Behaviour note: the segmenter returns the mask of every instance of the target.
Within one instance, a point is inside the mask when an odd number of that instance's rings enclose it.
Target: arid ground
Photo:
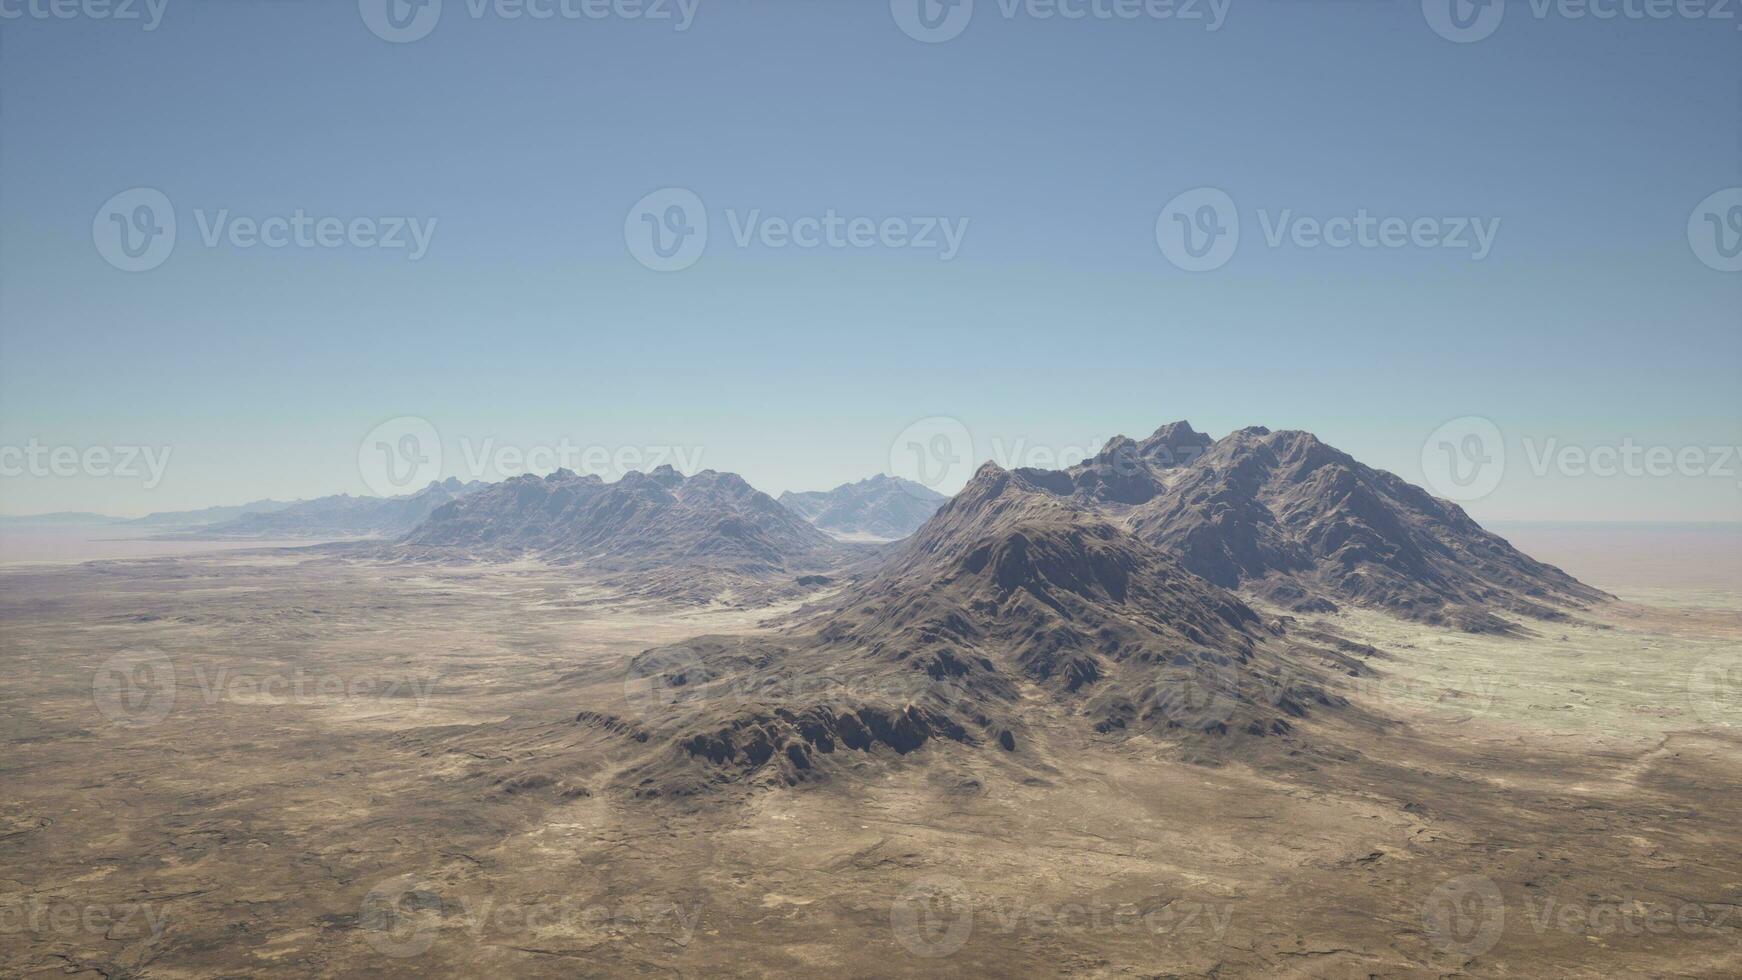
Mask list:
[[[1018,768],[999,753],[941,741],[795,788],[732,788],[680,799],[639,799],[611,790],[613,743],[575,717],[658,711],[624,682],[628,659],[647,647],[700,634],[760,631],[790,608],[626,606],[570,570],[525,564],[392,564],[336,550],[268,550],[0,569],[0,975],[29,977],[912,976],[1737,976],[1742,971],[1742,727],[1738,727],[1742,585],[1723,550],[1678,549],[1680,576],[1652,574],[1652,560],[1568,540],[1533,549],[1622,600],[1521,638],[1447,632],[1364,611],[1323,616],[1373,668],[1340,693],[1391,723],[1376,733],[1328,713],[1303,726],[1302,743],[1323,748],[1246,762],[1195,760],[1166,738],[1103,742],[1034,708],[1035,762]]]

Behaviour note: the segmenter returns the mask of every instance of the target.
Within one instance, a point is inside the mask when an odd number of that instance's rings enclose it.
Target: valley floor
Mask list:
[[[1316,714],[1301,737],[1329,748],[1247,764],[1195,765],[1166,740],[1099,741],[1068,718],[1031,718],[1024,758],[935,742],[904,758],[862,758],[854,771],[816,785],[642,801],[606,789],[617,765],[572,719],[650,710],[623,681],[627,659],[647,647],[704,633],[756,631],[781,609],[624,607],[567,572],[531,565],[454,567],[382,564],[283,550],[0,570],[0,975],[32,977],[909,976],[1737,976],[1742,968],[1742,706],[1736,684],[1742,601],[1722,590],[1629,588],[1614,606],[1522,639],[1445,633],[1362,612],[1327,617],[1344,636],[1373,645],[1374,678],[1349,678],[1345,696],[1398,722],[1381,734]],[[556,784],[534,773],[553,751],[575,760]]]

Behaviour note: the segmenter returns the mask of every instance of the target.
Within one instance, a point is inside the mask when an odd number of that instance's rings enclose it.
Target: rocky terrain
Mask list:
[[[0,755],[0,976],[162,977],[989,976],[1737,976],[1742,847],[1733,828],[1742,768],[1733,683],[1723,684],[1742,626],[1734,591],[1671,590],[1646,607],[1635,592],[1536,635],[1470,634],[1353,607],[1294,619],[1178,572],[1166,555],[1016,474],[989,471],[894,565],[805,609],[629,604],[569,569],[537,561],[382,563],[367,549],[295,549],[1,569]],[[1145,653],[1175,648],[1228,654],[1241,700],[1150,701],[1152,721],[1099,732],[1099,692],[1136,689],[1138,664],[1163,688],[1199,689],[1195,666],[1144,664]],[[1038,636],[1085,628],[1096,642],[1035,659]],[[1209,719],[1193,702],[1230,717],[1226,732],[1168,721]],[[911,601],[901,580],[939,592],[936,604]],[[1103,676],[1080,682],[1070,667],[1086,656]],[[1288,732],[1252,734],[1247,723],[1286,720]]]
[[[1183,741],[1190,754],[1225,756],[1268,738],[1294,742],[1295,723],[1315,711],[1346,709],[1346,701],[1326,691],[1327,677],[1362,672],[1362,663],[1306,635],[1290,635],[1282,620],[1268,621],[1229,592],[1184,570],[1172,557],[1097,514],[1017,474],[990,464],[866,580],[853,583],[778,634],[747,637],[706,636],[644,651],[629,664],[638,717],[584,716],[578,722],[639,745],[625,746],[645,761],[623,774],[623,788],[640,795],[689,795],[731,782],[792,786],[871,760],[892,761],[937,740],[967,752],[994,751],[1028,763],[1031,726],[1064,722],[1112,742],[1144,734]]]
[[[613,577],[614,584],[630,593],[706,601],[726,593],[774,583],[804,590],[828,585],[829,573],[863,556],[862,551],[836,541],[734,474],[705,470],[687,478],[668,465],[647,473],[631,472],[612,484],[563,469],[544,477],[529,475],[509,479],[437,509],[399,542],[400,553],[428,559],[459,557],[469,560],[535,556],[544,561]]]
[[[826,532],[845,539],[891,541],[907,537],[920,527],[948,498],[925,486],[902,478],[879,474],[854,483],[843,484],[829,491],[785,492],[778,498],[780,502]]]
[[[1174,741],[1191,757],[1260,759],[1319,748],[1299,726],[1314,713],[1348,711],[1334,684],[1368,669],[1336,630],[1258,614],[1235,590],[1298,614],[1332,613],[1342,602],[1474,632],[1512,632],[1511,615],[1551,619],[1605,595],[1516,551],[1450,505],[1325,445],[1308,433],[1246,429],[1214,441],[1181,421],[1141,441],[1114,438],[1101,454],[1065,471],[984,467],[910,537],[829,596],[792,615],[781,632],[744,637],[706,636],[647,650],[629,662],[630,682],[656,710],[633,717],[582,715],[577,720],[642,760],[623,772],[621,788],[646,796],[688,796],[730,783],[794,785],[878,758],[897,759],[933,742],[1006,753],[1019,765],[1035,718],[1076,725],[1107,741],[1146,735]],[[697,496],[675,472],[627,480],[617,501],[598,481],[525,481],[512,506],[482,495],[439,514],[411,539],[487,546],[497,542],[570,542],[562,551],[621,561],[626,526],[637,550],[680,527],[686,532],[658,551],[666,563],[692,562],[700,533],[722,521],[722,500],[757,500],[739,480]],[[803,552],[790,527],[774,521],[783,545],[755,537],[750,547],[707,546],[764,571],[789,570],[787,554]],[[1383,724],[1361,716],[1342,718],[1342,725]],[[551,500],[574,482],[575,499]],[[505,508],[527,517],[505,522]]]
[[[1457,505],[1439,499],[1389,473],[1368,467],[1306,432],[1247,427],[1215,441],[1178,421],[1140,441],[1116,437],[1095,457],[1066,471],[1024,471],[1035,484],[1102,512],[1141,539],[1174,554],[1189,571],[1225,588],[1247,590],[1299,612],[1325,612],[1345,603],[1381,609],[1408,619],[1478,631],[1504,631],[1516,628],[1507,616],[1551,620],[1609,597],[1558,569],[1529,557],[1474,522]]]

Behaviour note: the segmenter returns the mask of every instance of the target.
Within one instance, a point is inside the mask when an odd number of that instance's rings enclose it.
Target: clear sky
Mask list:
[[[1231,0],[1218,30],[1177,16],[1042,18],[1046,5],[980,0],[958,37],[927,44],[903,32],[902,0],[701,0],[687,26],[629,16],[510,16],[521,7],[448,0],[426,37],[400,44],[378,37],[355,0],[168,0],[153,31],[139,20],[37,17],[50,0],[0,0],[0,85],[0,446],[16,448],[0,481],[0,513],[84,510],[121,514],[368,489],[357,447],[384,420],[413,415],[440,433],[443,473],[499,478],[469,463],[488,447],[680,447],[771,492],[826,487],[885,469],[899,432],[923,416],[961,419],[979,457],[1033,463],[1181,417],[1216,435],[1246,424],[1309,429],[1366,461],[1422,481],[1424,441],[1449,419],[1479,415],[1504,435],[1507,464],[1499,487],[1466,505],[1478,519],[1742,520],[1742,461],[1711,452],[1693,474],[1596,476],[1531,460],[1559,448],[1742,446],[1742,276],[1700,259],[1696,205],[1742,180],[1742,18],[1595,19],[1513,2],[1491,35],[1467,44],[1440,37],[1419,2]],[[1225,192],[1240,221],[1239,247],[1220,268],[1187,272],[1161,247],[1175,196],[1204,186]],[[707,245],[686,269],[655,272],[626,238],[667,210],[631,211],[664,187],[691,191],[707,215]],[[149,271],[121,271],[101,243],[131,220],[134,187],[161,191],[177,222],[174,250]],[[68,477],[20,461],[31,447],[168,447],[161,482],[81,466]],[[1430,221],[1440,246],[1326,248],[1300,221],[1366,217]],[[301,215],[364,228],[334,247],[253,245],[244,224]],[[830,215],[878,229],[867,246],[784,246],[778,222]],[[374,245],[402,218],[428,233],[422,251]],[[1712,234],[1742,236],[1721,198]],[[960,235],[947,259],[937,218]]]

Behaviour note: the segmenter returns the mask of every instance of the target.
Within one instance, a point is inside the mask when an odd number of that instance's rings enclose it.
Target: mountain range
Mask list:
[[[1336,693],[1333,678],[1370,670],[1330,626],[1260,613],[1242,594],[1299,614],[1330,612],[1341,602],[1470,631],[1520,630],[1508,615],[1552,620],[1607,596],[1517,551],[1451,505],[1320,442],[1307,432],[1246,428],[1215,441],[1179,421],[1142,440],[1115,437],[1098,455],[1066,470],[981,468],[957,495],[864,575],[808,609],[777,636],[707,636],[643,651],[628,667],[633,717],[577,717],[602,738],[634,740],[639,761],[623,772],[624,788],[642,795],[685,795],[736,782],[794,785],[871,758],[894,759],[939,739],[1023,759],[1029,727],[1063,717],[1094,738],[1121,740],[1145,733],[1191,742],[1212,755],[1273,740],[1303,749],[1299,724],[1319,714],[1369,720]]]
[[[253,508],[230,518],[180,529],[177,537],[218,538],[395,537],[412,530],[442,505],[476,492],[488,485],[480,481],[463,482],[451,477],[442,481],[434,481],[416,492],[393,497],[363,497],[339,494],[273,507],[243,505]]]
[[[251,514],[272,512],[286,509],[302,501],[281,501],[269,499],[263,499],[238,505],[222,505],[186,511],[156,512],[125,522],[132,525],[155,527],[186,527],[218,524]]]
[[[1127,526],[1138,538],[1176,555],[1187,570],[1226,588],[1246,590],[1297,612],[1331,612],[1340,603],[1384,609],[1403,618],[1475,631],[1510,630],[1502,612],[1540,619],[1559,619],[1567,610],[1609,598],[1554,567],[1531,559],[1473,521],[1457,505],[1437,498],[1391,474],[1360,463],[1307,432],[1244,428],[1215,441],[1178,421],[1140,441],[1115,437],[1098,455],[1066,471],[1025,471],[1036,483]]]
[[[854,549],[833,539],[735,474],[705,470],[686,477],[668,465],[647,473],[631,472],[612,484],[564,469],[545,476],[525,475],[506,480],[440,507],[399,542],[401,549],[422,557],[464,556],[468,558],[530,556],[613,575],[636,592],[709,601],[739,584],[822,586],[826,573],[859,556]]]
[[[1001,753],[1020,765],[1038,765],[1030,730],[1062,716],[1085,737],[1122,740],[1150,733],[1193,742],[1195,751],[1223,754],[1234,745],[1293,736],[1297,721],[1319,711],[1347,712],[1348,703],[1329,691],[1328,675],[1363,672],[1361,662],[1266,618],[1232,593],[1187,571],[1170,555],[1096,512],[1022,474],[989,464],[865,580],[852,585],[777,636],[706,636],[645,651],[629,664],[632,717],[585,715],[576,720],[607,739],[639,743],[638,761],[622,773],[624,789],[643,795],[689,795],[734,782],[795,785],[868,760],[900,758],[938,740]]]
[[[922,485],[905,479],[880,474],[854,483],[843,484],[829,491],[785,492],[778,499],[780,503],[795,511],[816,526],[842,540],[892,541],[906,537],[916,531],[949,497]]]

